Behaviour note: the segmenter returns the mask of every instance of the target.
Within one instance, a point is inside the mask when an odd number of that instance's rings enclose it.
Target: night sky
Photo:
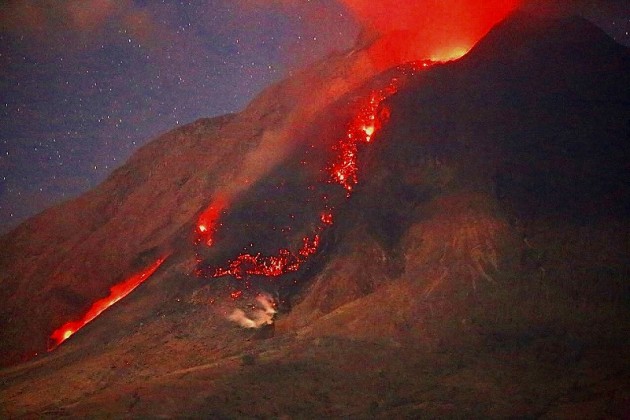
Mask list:
[[[103,0],[18,0],[0,2],[0,69],[1,73],[0,154],[0,233],[5,232],[26,218],[56,203],[77,195],[95,186],[147,141],[164,132],[195,119],[239,111],[263,88],[329,52],[350,48],[358,35],[359,25],[345,7],[334,0],[216,0],[192,1]],[[630,44],[630,6],[626,0],[604,2],[583,0],[578,10],[607,30],[619,42]]]

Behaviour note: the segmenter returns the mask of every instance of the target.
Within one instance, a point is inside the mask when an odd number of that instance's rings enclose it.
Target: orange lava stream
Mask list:
[[[334,148],[337,153],[336,159],[329,168],[329,172],[331,175],[331,182],[338,183],[347,191],[349,197],[354,187],[358,182],[358,148],[360,144],[366,144],[371,142],[374,136],[389,119],[389,109],[381,107],[382,102],[391,95],[397,92],[397,81],[395,78],[386,88],[372,92],[369,98],[349,125],[346,136],[338,141]]]
[[[372,92],[365,101],[359,105],[359,110],[349,123],[345,134],[333,147],[334,157],[326,169],[329,176],[329,183],[338,184],[346,190],[346,196],[349,198],[358,182],[358,159],[359,147],[370,143],[388,120],[390,115],[389,109],[383,106],[383,101],[398,91],[399,80],[395,78],[386,87]],[[302,247],[296,252],[292,252],[286,248],[280,249],[276,255],[268,255],[244,253],[227,262],[226,266],[213,269],[208,267],[197,270],[200,276],[217,277],[231,276],[238,280],[242,280],[247,276],[278,277],[288,273],[298,271],[303,264],[313,255],[317,253],[320,243],[321,234],[333,224],[334,217],[331,209],[324,205],[325,210],[321,212],[319,222],[312,237],[304,237]],[[417,63],[412,63],[403,69],[413,73],[430,67],[434,62],[427,60]],[[231,295],[235,300],[243,294],[237,290]],[[211,238],[207,244],[212,243]]]
[[[166,257],[161,257],[150,266],[144,270],[133,275],[122,282],[111,287],[110,294],[106,297],[95,302],[80,320],[67,322],[57,329],[52,333],[49,340],[48,351],[52,351],[88,323],[92,321],[104,311],[117,302],[125,297],[146,280],[159,268],[166,259]]]
[[[221,213],[228,205],[227,200],[221,196],[217,196],[213,201],[199,216],[196,229],[197,237],[197,244],[202,242],[208,246],[213,246],[213,237],[216,230]]]

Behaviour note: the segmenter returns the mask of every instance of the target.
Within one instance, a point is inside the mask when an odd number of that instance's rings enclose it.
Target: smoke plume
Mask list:
[[[381,42],[373,47],[373,59],[383,68],[407,61],[424,59],[443,60],[457,58],[466,52],[496,24],[504,18],[520,4],[520,0],[419,0],[404,2],[396,0],[342,0],[347,7],[365,27],[367,31],[381,35]]]
[[[228,319],[247,329],[257,329],[267,325],[273,324],[274,317],[277,312],[274,306],[274,301],[272,297],[266,294],[261,294],[256,297],[256,300],[260,306],[260,307],[255,308],[249,316],[242,309],[236,309],[229,315]]]

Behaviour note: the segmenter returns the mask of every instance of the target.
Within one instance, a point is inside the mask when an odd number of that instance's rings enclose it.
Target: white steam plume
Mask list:
[[[273,318],[277,312],[274,306],[274,301],[272,297],[266,294],[261,294],[256,297],[257,302],[260,304],[261,308],[256,308],[249,317],[242,309],[235,309],[228,317],[229,320],[234,322],[244,328],[251,329],[257,329],[267,325],[273,324]]]

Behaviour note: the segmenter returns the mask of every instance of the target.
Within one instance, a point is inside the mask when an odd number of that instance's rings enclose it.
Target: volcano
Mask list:
[[[584,19],[535,16],[517,11],[490,31],[468,54],[456,61],[406,63],[383,72],[370,55],[370,45],[329,57],[265,91],[240,113],[196,121],[148,143],[95,190],[34,217],[0,239],[0,356],[5,367],[0,373],[1,414],[8,417],[35,416],[373,417],[509,417],[621,417],[630,414],[629,276],[630,267],[630,52]]]

